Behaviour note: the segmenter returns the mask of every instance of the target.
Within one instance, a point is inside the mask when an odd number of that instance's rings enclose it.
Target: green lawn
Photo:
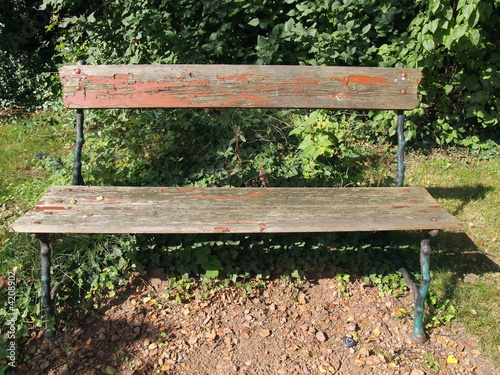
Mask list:
[[[469,156],[467,152],[459,150],[448,152],[437,152],[428,156],[420,155],[411,157],[408,163],[408,185],[427,187],[430,193],[450,212],[460,219],[464,224],[463,233],[443,233],[440,245],[447,253],[457,254],[446,266],[439,270],[441,277],[452,274],[453,284],[453,301],[458,311],[458,320],[483,343],[485,353],[489,354],[496,364],[500,364],[500,279],[500,157],[483,160]]]

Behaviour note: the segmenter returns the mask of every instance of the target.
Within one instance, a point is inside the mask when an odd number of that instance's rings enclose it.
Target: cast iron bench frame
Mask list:
[[[441,229],[459,229],[462,223],[441,208],[424,188],[403,187],[405,167],[404,160],[404,111],[418,106],[417,89],[423,74],[417,69],[399,68],[227,65],[85,65],[63,66],[59,71],[63,86],[65,107],[76,109],[76,144],[72,186],[52,186],[34,207],[10,226],[9,231],[30,233],[39,238],[41,246],[41,277],[42,303],[48,323],[53,322],[53,296],[51,292],[51,246],[48,234],[63,233],[266,233],[421,230],[421,284],[417,288],[405,270],[402,274],[414,293],[415,307],[412,339],[420,344],[426,340],[423,321],[424,305],[430,282],[430,239]],[[84,109],[111,109],[122,108],[295,108],[318,109],[395,110],[397,115],[398,153],[397,182],[395,187],[359,188],[274,188],[112,187],[84,186],[81,157],[84,140]],[[45,334],[45,339],[55,339],[55,331],[50,325]]]

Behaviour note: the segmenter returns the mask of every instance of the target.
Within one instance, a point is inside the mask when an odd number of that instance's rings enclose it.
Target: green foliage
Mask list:
[[[0,107],[13,106],[38,107],[42,106],[48,101],[56,101],[59,93],[56,75],[50,72],[54,70],[53,62],[54,54],[52,41],[53,33],[47,33],[44,27],[50,22],[50,12],[43,12],[36,9],[35,2],[29,2],[9,0],[3,0],[0,16]]]
[[[476,0],[470,1],[433,0],[415,2],[420,9],[409,25],[407,34],[396,44],[384,47],[385,51],[393,50],[384,56],[388,60],[396,52],[406,66],[422,69],[424,76],[421,87],[422,91],[422,104],[418,111],[423,124],[428,124],[421,135],[433,138],[438,144],[460,144],[465,145],[480,143],[478,135],[499,134],[494,129],[499,121],[499,103],[494,93],[500,89],[500,42],[495,33],[500,2]]]
[[[407,139],[416,138],[425,143],[445,145],[480,146],[490,138],[498,139],[498,102],[495,94],[499,87],[500,55],[494,15],[498,13],[499,2],[479,0],[465,1],[440,0],[408,2],[383,0],[344,1],[332,0],[262,0],[254,3],[241,0],[211,0],[205,1],[183,0],[168,2],[157,0],[88,2],[63,0],[46,0],[41,8],[52,16],[50,25],[37,31],[33,38],[38,44],[20,44],[24,53],[12,53],[11,46],[0,45],[0,84],[7,96],[4,103],[9,104],[33,96],[26,93],[36,91],[35,100],[49,102],[57,90],[57,78],[54,74],[42,75],[38,73],[54,71],[52,61],[74,63],[78,60],[86,60],[88,64],[189,63],[346,65],[383,66],[403,65],[422,69],[425,75],[421,85],[421,106],[410,113]],[[14,4],[11,11],[23,14],[15,20],[7,14],[0,21],[0,33],[8,37],[14,29],[25,29],[32,13],[42,11]],[[364,129],[373,136],[372,128],[382,135],[394,134],[395,124],[391,118],[373,113]],[[52,40],[56,44],[57,54],[52,58]]]

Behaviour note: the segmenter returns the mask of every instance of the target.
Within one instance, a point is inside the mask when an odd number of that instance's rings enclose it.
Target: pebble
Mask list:
[[[318,331],[316,334],[316,339],[320,342],[325,342],[327,340],[326,336],[322,331]]]
[[[271,331],[268,329],[260,329],[259,331],[259,335],[264,338],[265,338],[271,335]]]

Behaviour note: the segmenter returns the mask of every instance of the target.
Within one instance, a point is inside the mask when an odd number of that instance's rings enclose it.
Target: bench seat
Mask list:
[[[425,188],[417,187],[335,188],[233,188],[155,187],[51,186],[34,208],[10,226],[9,230],[15,232],[41,233],[251,233],[325,232],[451,229],[459,229],[461,225],[458,220],[439,206]]]

